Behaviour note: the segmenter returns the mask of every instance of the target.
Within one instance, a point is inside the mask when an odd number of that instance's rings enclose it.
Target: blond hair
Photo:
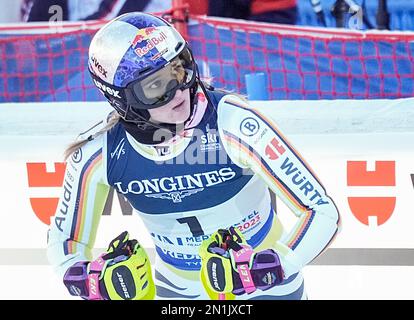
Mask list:
[[[108,116],[107,124],[101,129],[97,132],[93,134],[92,134],[85,139],[83,139],[74,142],[69,145],[64,152],[64,160],[66,161],[72,153],[79,149],[83,146],[89,141],[90,141],[103,134],[111,129],[118,123],[120,119],[120,115],[117,112],[113,111]]]

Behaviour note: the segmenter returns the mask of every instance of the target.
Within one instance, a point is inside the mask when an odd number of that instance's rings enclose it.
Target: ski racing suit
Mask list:
[[[67,165],[61,198],[49,231],[48,256],[50,262],[61,277],[70,266],[79,261],[90,261],[97,228],[109,190],[111,186],[126,198],[143,221],[154,242],[156,252],[155,269],[156,299],[209,299],[199,279],[200,261],[198,250],[201,242],[218,230],[234,226],[243,233],[248,243],[257,251],[272,248],[279,254],[285,277],[281,284],[268,290],[238,296],[237,299],[306,299],[301,269],[326,249],[337,233],[339,222],[339,215],[335,204],[327,195],[321,183],[303,159],[280,132],[269,117],[236,96],[207,90],[208,99],[198,91],[198,124],[160,147],[138,143],[119,122],[110,130],[89,142],[73,154]],[[298,219],[294,227],[286,232],[272,205],[268,187],[291,209]]]

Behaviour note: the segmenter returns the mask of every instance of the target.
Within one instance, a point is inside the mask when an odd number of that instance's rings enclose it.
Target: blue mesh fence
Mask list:
[[[212,76],[214,86],[242,93],[246,93],[244,76],[249,73],[266,72],[268,79],[268,88],[270,99],[323,99],[346,98],[362,99],[375,98],[398,98],[414,96],[414,33],[401,33],[367,34],[359,32],[340,33],[321,29],[316,31],[302,28],[263,25],[252,23],[240,23],[197,17],[188,27],[189,41],[203,76]],[[0,102],[61,101],[92,101],[103,100],[102,96],[92,83],[87,70],[87,53],[90,40],[96,30],[89,29],[55,34],[0,35]]]

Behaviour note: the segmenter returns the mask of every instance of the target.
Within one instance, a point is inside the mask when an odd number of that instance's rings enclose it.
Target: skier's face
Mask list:
[[[173,99],[165,105],[160,107],[147,110],[150,114],[150,121],[154,122],[159,123],[180,124],[185,122],[189,118],[191,110],[190,105],[190,90],[188,89],[183,90],[178,89],[175,94]]]
[[[128,84],[128,89],[131,90],[141,109],[148,109],[159,108],[168,104],[176,98],[176,91],[179,90],[184,91],[193,86],[196,78],[196,67],[190,52],[187,48],[181,54],[165,65],[165,66],[151,74]]]

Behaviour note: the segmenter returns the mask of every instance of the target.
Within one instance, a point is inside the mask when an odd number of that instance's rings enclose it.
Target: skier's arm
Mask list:
[[[220,101],[218,118],[221,138],[226,149],[233,161],[242,166],[251,168],[255,173],[262,177],[271,189],[298,217],[298,221],[288,234],[273,246],[281,256],[282,265],[286,278],[295,273],[318,256],[328,246],[335,236],[338,230],[339,220],[339,213],[332,199],[328,197],[323,186],[304,160],[279,131],[273,122],[265,115],[250,107],[246,102],[235,96],[226,96]]]
[[[90,261],[92,258],[92,251],[99,222],[109,190],[109,186],[105,183],[106,179],[106,171],[103,164],[104,160],[102,149],[103,144],[102,142],[103,136],[101,136],[89,142],[71,156],[67,163],[63,186],[57,209],[55,215],[51,220],[48,236],[48,245],[47,252],[49,261],[57,272],[62,278],[66,270],[75,263],[79,261]]]

